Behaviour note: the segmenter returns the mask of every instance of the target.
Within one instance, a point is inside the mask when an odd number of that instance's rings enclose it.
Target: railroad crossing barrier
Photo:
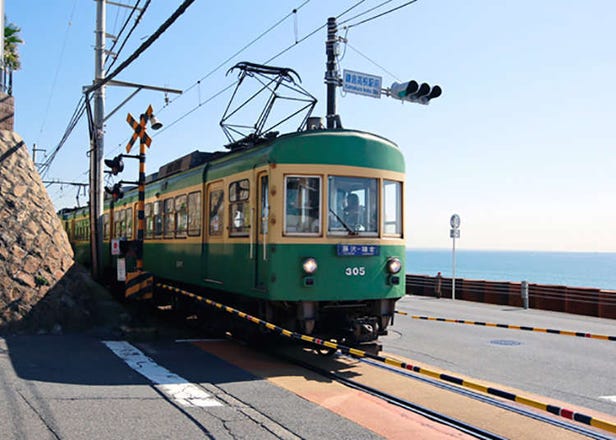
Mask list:
[[[188,297],[196,301],[201,302],[268,329],[279,335],[293,339],[307,342],[334,350],[339,350],[344,354],[355,356],[361,358],[369,358],[388,365],[411,371],[483,393],[519,403],[523,405],[551,413],[558,416],[607,431],[611,433],[616,433],[616,424],[581,413],[502,390],[484,385],[480,383],[453,376],[433,370],[413,365],[396,359],[373,354],[368,352],[338,344],[332,341],[324,340],[288,330],[241,311],[177,287],[160,283],[156,283],[157,287]]]

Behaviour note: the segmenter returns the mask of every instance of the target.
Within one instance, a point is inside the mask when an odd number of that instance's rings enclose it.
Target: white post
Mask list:
[[[452,260],[452,300],[455,300],[455,288],[456,268],[455,245],[456,239],[455,235],[454,233],[453,239]]]
[[[456,267],[455,246],[456,238],[460,238],[460,229],[459,231],[460,223],[460,218],[457,214],[453,214],[450,219],[450,224],[452,229],[450,231],[450,236],[453,240],[452,259],[452,300],[455,300],[455,289]]]

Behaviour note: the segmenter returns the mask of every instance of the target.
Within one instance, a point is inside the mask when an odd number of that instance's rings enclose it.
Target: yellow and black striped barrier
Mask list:
[[[340,351],[344,354],[348,354],[362,358],[369,358],[389,365],[448,382],[467,388],[512,401],[541,410],[546,411],[552,414],[613,433],[616,433],[616,423],[610,422],[554,405],[549,404],[478,383],[417,366],[391,358],[381,356],[335,343],[288,330],[233,308],[173,286],[157,283],[156,286],[191,298],[197,301],[202,302],[254,323],[286,337],[311,343],[321,346]]]
[[[616,336],[603,335],[584,332],[578,332],[562,330],[534,327],[503,324],[477,321],[463,320],[435,317],[413,315],[400,311],[395,311],[398,314],[409,316],[413,319],[434,321],[482,326],[520,330],[540,332],[554,334],[587,338],[599,339],[603,340],[616,341]]]
[[[154,279],[152,274],[148,272],[138,271],[134,272],[129,272],[126,274],[125,289],[125,298],[130,299],[137,299],[141,300],[150,299],[153,297],[153,284]]]

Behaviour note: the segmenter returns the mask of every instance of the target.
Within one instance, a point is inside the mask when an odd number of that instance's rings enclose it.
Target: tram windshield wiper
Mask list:
[[[336,218],[345,228],[348,231],[349,235],[358,235],[358,232],[356,231],[352,228],[331,208],[329,210]]]

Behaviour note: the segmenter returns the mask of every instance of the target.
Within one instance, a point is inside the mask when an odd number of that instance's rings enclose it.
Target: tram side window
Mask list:
[[[153,207],[152,203],[147,203],[144,207],[144,219],[145,225],[144,238],[152,238],[154,231],[154,226]]]
[[[120,226],[119,237],[126,237],[126,215],[127,211],[125,209],[119,211]]]
[[[109,240],[110,236],[109,213],[103,215],[103,239],[105,240]]]
[[[375,236],[378,231],[378,204],[377,179],[369,178],[338,176],[329,176],[329,213],[328,232],[336,234],[357,234]]]
[[[114,212],[114,238],[120,238],[122,235],[121,227],[122,225],[122,219],[121,221],[123,211],[122,210],[118,210]]]
[[[176,237],[186,237],[187,231],[188,220],[187,201],[187,195],[182,195],[175,198],[176,227]]]
[[[201,193],[200,191],[194,192],[188,195],[188,236],[199,236],[201,232]]]
[[[162,208],[162,201],[156,201],[153,206],[154,228],[154,233],[156,237],[162,235],[163,231]]]
[[[169,198],[164,201],[164,238],[173,238],[175,230],[175,221],[174,202],[174,198]]]
[[[402,236],[402,187],[401,182],[391,181],[385,180],[383,183],[383,207],[384,211],[383,220],[383,231],[385,235]]]
[[[126,236],[128,240],[132,239],[133,235],[133,210],[130,206],[128,209],[127,208],[125,213],[126,221]]]
[[[286,234],[305,234],[316,235],[321,232],[321,215],[320,211],[321,199],[321,178],[310,176],[287,176],[285,180],[285,223],[284,228]]]
[[[224,190],[216,190],[210,191],[209,198],[209,235],[214,236],[219,236],[223,234],[224,220]]]
[[[229,186],[229,198],[230,204],[229,208],[230,218],[229,217],[230,236],[248,236],[250,228],[249,195],[249,182],[246,178],[240,181],[232,182]]]

